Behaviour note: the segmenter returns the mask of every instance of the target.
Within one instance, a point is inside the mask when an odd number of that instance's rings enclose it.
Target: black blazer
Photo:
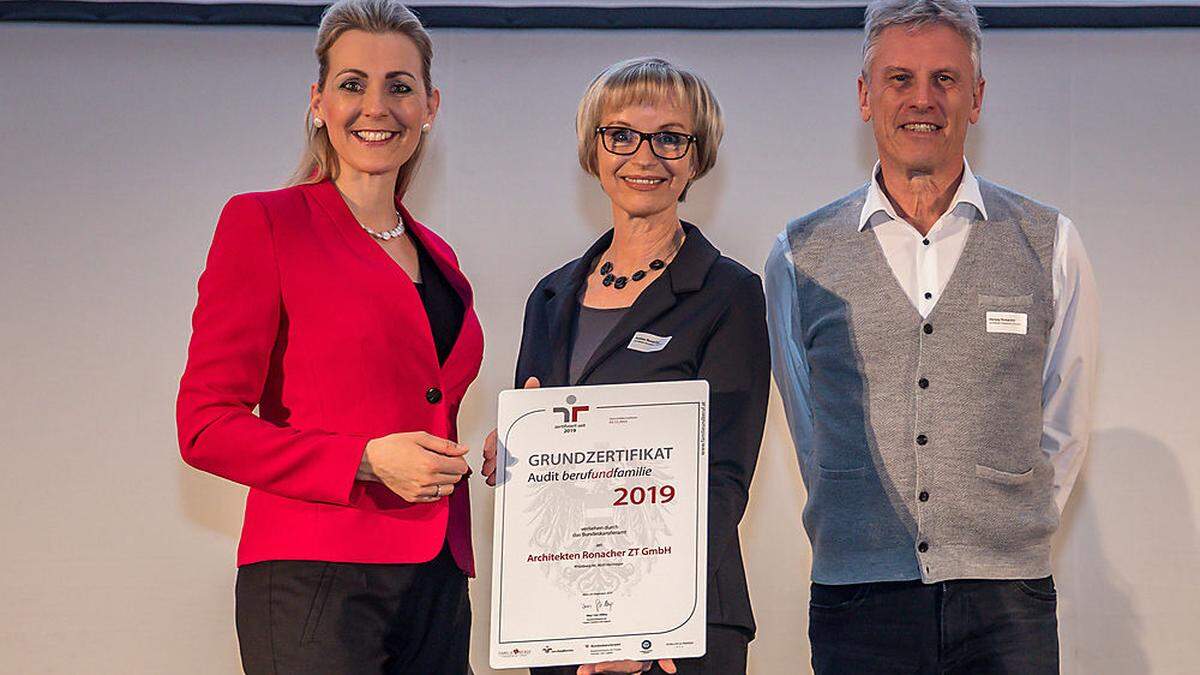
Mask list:
[[[642,293],[585,365],[578,385],[704,379],[710,383],[710,429],[708,583],[708,623],[740,627],[752,637],[755,627],[746,583],[738,533],[762,439],[769,388],[770,368],[764,297],[760,277],[720,253],[694,226],[684,223],[686,238],[674,261]],[[593,244],[584,255],[541,279],[527,301],[516,375],[517,387],[534,375],[544,386],[567,386],[572,324],[583,284],[596,256],[608,248],[612,239],[611,230]],[[638,330],[673,339],[661,351],[646,353],[625,348]]]

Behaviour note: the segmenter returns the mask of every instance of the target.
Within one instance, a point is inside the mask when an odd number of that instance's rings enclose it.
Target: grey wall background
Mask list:
[[[279,186],[297,157],[308,84],[314,75],[310,30],[29,25],[0,26],[0,394],[0,671],[18,673],[237,673],[232,587],[244,489],[183,466],[174,443],[173,406],[199,274],[218,211],[230,194]],[[1186,673],[1200,663],[1200,532],[1200,418],[1196,406],[1200,234],[1196,212],[1200,45],[1195,30],[1103,31],[988,32],[983,63],[989,80],[982,124],[974,130],[968,153],[976,172],[1061,207],[1080,226],[1103,293],[1103,359],[1091,455],[1056,544],[1065,673]],[[874,158],[869,131],[857,121],[854,94],[859,38],[855,32],[626,32],[437,30],[435,73],[444,101],[432,151],[409,201],[412,210],[454,244],[476,289],[487,341],[484,369],[465,402],[459,427],[476,448],[494,420],[496,392],[510,385],[523,300],[541,274],[581,251],[608,222],[607,202],[574,162],[573,115],[581,89],[600,68],[620,58],[654,52],[693,66],[708,77],[727,111],[729,130],[716,171],[697,185],[684,211],[728,254],[759,270],[782,224],[864,182]],[[760,633],[750,652],[754,674],[807,672],[806,603],[810,552],[799,523],[804,494],[778,401],[775,397],[743,533]],[[476,671],[485,674],[492,506],[487,488],[475,484],[476,545],[482,575],[474,582]]]

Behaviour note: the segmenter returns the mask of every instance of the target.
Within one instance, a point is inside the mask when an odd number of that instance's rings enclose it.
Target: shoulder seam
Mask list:
[[[283,310],[282,295],[283,291],[282,276],[280,270],[278,251],[276,240],[276,228],[270,213],[260,196],[265,193],[246,193],[238,196],[253,201],[260,212],[267,231],[268,240],[271,247],[270,256],[275,269],[277,296],[281,314]]]

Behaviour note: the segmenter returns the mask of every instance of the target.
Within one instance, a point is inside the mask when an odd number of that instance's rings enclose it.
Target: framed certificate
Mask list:
[[[704,381],[671,382],[510,390],[501,393],[499,403],[490,644],[490,663],[493,669],[698,656],[705,654],[707,560],[708,383]]]

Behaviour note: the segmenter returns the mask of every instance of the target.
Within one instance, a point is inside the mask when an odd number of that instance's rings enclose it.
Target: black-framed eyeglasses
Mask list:
[[[661,159],[670,160],[679,159],[685,156],[692,145],[699,140],[696,136],[673,131],[643,132],[624,127],[614,126],[602,126],[595,129],[595,133],[601,137],[603,146],[609,153],[626,156],[635,154],[644,142],[648,140],[653,154]]]

